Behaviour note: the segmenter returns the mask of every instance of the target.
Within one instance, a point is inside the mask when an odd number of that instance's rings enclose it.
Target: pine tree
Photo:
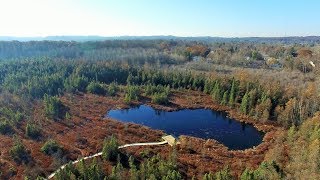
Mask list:
[[[207,94],[209,94],[210,93],[212,89],[211,88],[212,84],[210,80],[208,79],[206,79],[203,92]]]
[[[228,101],[229,105],[229,106],[233,107],[235,102],[236,89],[235,85],[236,86],[234,77],[232,80],[232,84],[229,97],[229,103]]]
[[[25,132],[26,130],[26,135],[31,138],[35,139],[39,138],[39,137],[41,134],[41,132],[39,128],[34,124],[27,123],[26,129]]]
[[[227,167],[222,170],[215,173],[215,180],[230,180],[234,179],[230,172],[230,169]]]
[[[79,164],[79,168],[78,168],[81,174],[83,180],[84,179],[88,179],[90,177],[88,172],[88,168],[84,160],[81,160]]]
[[[202,179],[205,180],[214,180],[215,179],[214,174],[213,175],[210,171],[209,173],[207,173],[204,175]]]
[[[118,152],[118,144],[117,139],[113,136],[109,137],[111,138],[105,140],[103,145],[102,154],[103,159],[108,160],[115,160],[117,158]]]
[[[126,83],[127,81],[127,85],[132,85],[133,83],[133,75],[130,73],[127,78]]]
[[[257,97],[257,91],[258,90],[254,89],[250,91],[248,95],[248,99],[249,97],[248,102],[249,100],[248,105],[248,112],[251,112],[252,109],[254,109],[256,103]]]
[[[134,159],[131,155],[129,158],[129,163],[130,171],[129,169],[130,175],[130,180],[138,180],[139,178],[138,171],[136,165],[134,163]]]
[[[117,163],[115,167],[112,168],[112,172],[109,178],[111,179],[120,180],[122,179],[123,168],[124,169],[120,161],[120,155],[118,155],[117,159]]]
[[[225,91],[223,95],[222,102],[221,100],[221,105],[227,105],[228,101],[228,96],[229,92],[227,91]]]
[[[213,100],[217,102],[220,102],[221,98],[221,91],[220,82],[216,81],[215,85],[213,89],[212,96]]]
[[[245,114],[249,113],[248,112],[248,104],[249,102],[248,93],[246,92],[242,99],[241,106],[240,107],[240,111]]]
[[[240,177],[241,180],[254,180],[254,176],[253,172],[246,168],[243,172]]]

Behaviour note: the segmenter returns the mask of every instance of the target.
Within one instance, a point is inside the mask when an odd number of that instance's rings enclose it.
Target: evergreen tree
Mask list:
[[[240,177],[241,180],[255,180],[254,175],[254,173],[248,169],[246,168],[243,172]]]
[[[227,91],[225,91],[223,95],[222,102],[221,100],[221,105],[227,105],[228,101],[228,96],[229,92]]]
[[[248,106],[249,100],[248,93],[246,92],[242,99],[240,107],[240,111],[245,114],[249,113],[248,112]]]
[[[234,179],[232,175],[231,174],[230,169],[227,167],[222,170],[215,173],[215,180],[232,180]]]
[[[134,100],[138,100],[139,98],[139,94],[140,92],[138,87],[136,86],[129,86],[131,85],[127,86],[126,94],[125,95],[124,99],[125,103],[129,104],[130,102]]]
[[[203,176],[202,180],[215,180],[215,178],[214,173],[213,175],[210,171],[209,173],[207,173]]]
[[[131,155],[129,158],[129,163],[130,171],[129,169],[130,175],[130,180],[139,180],[139,176],[137,168],[135,164],[134,163],[134,159]]]
[[[35,139],[39,138],[41,134],[40,130],[36,125],[29,123],[27,123],[26,128],[26,135],[31,138]]]
[[[30,159],[30,157],[29,153],[25,147],[20,139],[15,139],[14,145],[12,147],[9,152],[11,156],[14,160],[15,161],[19,163],[24,162],[24,163],[28,163]]]
[[[14,132],[14,131],[11,125],[8,121],[9,120],[0,120],[0,134],[6,135],[4,134],[10,134]]]
[[[119,152],[118,149],[118,143],[116,138],[113,135],[107,139],[104,140],[103,148],[102,151],[102,155],[103,159],[108,160],[115,160],[117,157]]]
[[[111,96],[115,96],[118,90],[118,88],[116,82],[112,82],[108,87],[107,92],[107,94]]]
[[[50,155],[60,152],[58,153],[62,152],[62,147],[60,147],[60,145],[54,140],[51,139],[47,141],[46,142],[41,148],[41,151],[46,154],[49,155]]]
[[[229,103],[228,101],[229,106],[233,107],[235,102],[236,90],[236,83],[235,85],[236,82],[234,78],[232,80],[232,84],[229,97]]]
[[[50,96],[46,94],[44,96],[44,100],[43,100],[45,108],[44,108],[46,116],[51,119],[55,119],[61,116],[63,109],[63,105],[61,101],[60,101],[58,97],[54,96]]]
[[[87,91],[88,92],[93,94],[104,95],[105,95],[106,91],[98,82],[90,82],[86,89]]]
[[[203,92],[207,94],[209,94],[212,90],[212,85],[211,81],[207,78],[204,85],[204,88]]]
[[[113,179],[115,180],[119,180],[123,179],[122,177],[123,169],[124,169],[120,161],[120,157],[118,154],[117,162],[116,166],[112,168],[112,170],[111,174],[109,178],[113,180]]]
[[[251,89],[253,90],[249,91],[248,96],[248,112],[251,112],[254,108],[256,104],[257,98],[257,90],[255,89]],[[249,114],[252,115],[254,114]]]
[[[221,98],[221,86],[219,81],[216,81],[215,85],[213,89],[212,96],[213,100],[217,102],[220,102]]]

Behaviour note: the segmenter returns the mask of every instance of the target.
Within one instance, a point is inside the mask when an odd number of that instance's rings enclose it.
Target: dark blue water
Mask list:
[[[198,109],[192,110],[188,109],[170,112],[156,110],[148,106],[142,105],[140,106],[122,110],[112,110],[107,113],[107,116],[124,122],[130,122],[147,126],[156,129],[163,130],[167,133],[178,137],[180,135],[186,135],[203,138],[204,139],[214,139],[225,145],[230,149],[246,149],[261,144],[264,134],[256,129],[254,127],[226,117],[225,113],[215,111],[207,109]]]

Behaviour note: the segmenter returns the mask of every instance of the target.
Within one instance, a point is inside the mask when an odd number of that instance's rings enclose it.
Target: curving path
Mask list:
[[[126,148],[127,147],[138,146],[142,146],[159,145],[163,145],[169,143],[167,142],[169,141],[165,140],[161,142],[154,142],[140,143],[136,143],[123,145],[118,147],[118,149]],[[100,153],[97,153],[93,155],[87,156],[77,160],[73,161],[72,164],[76,164],[80,162],[82,160],[90,159],[96,157],[101,156],[102,154],[102,152],[98,152]],[[47,179],[52,179],[59,171],[64,169],[65,168],[67,164],[63,164],[65,165],[60,166],[60,168],[48,176]]]
[[[143,143],[136,143],[123,145],[118,147],[118,149],[129,147],[136,146],[142,146],[157,145],[161,145],[166,144],[169,142],[165,140],[166,141],[158,142]]]

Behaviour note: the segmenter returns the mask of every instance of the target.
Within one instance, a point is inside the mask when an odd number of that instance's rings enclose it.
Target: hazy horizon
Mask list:
[[[281,36],[228,36],[205,36],[207,35],[199,36],[187,36],[169,35],[116,35],[112,36],[94,35],[57,35],[39,36],[4,36],[0,35],[0,37],[17,38],[39,38],[58,37],[96,37],[107,38],[126,37],[168,37],[187,38],[203,38],[207,37],[212,38],[227,38],[225,39],[232,38],[281,38],[300,37],[320,37],[320,35],[306,35],[298,36],[300,35]]]
[[[17,0],[4,0],[0,2],[0,21],[1,23],[0,36],[23,37],[71,36],[99,36],[108,37],[131,36],[168,36],[191,37],[202,37],[206,36],[215,37],[281,37],[304,36],[320,36],[320,23],[315,23],[320,16],[320,12],[316,9],[320,6],[320,2],[313,0],[285,0],[279,1],[275,0],[263,1],[245,0],[241,1],[233,0],[224,1],[220,0],[200,0],[196,1],[188,0],[176,0],[172,1],[168,0],[139,0],[135,1],[125,0],[37,0],[30,1]]]

